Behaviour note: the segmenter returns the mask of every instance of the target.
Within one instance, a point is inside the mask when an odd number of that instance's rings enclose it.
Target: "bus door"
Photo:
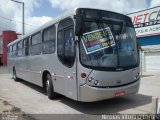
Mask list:
[[[57,45],[58,50],[57,51],[59,60],[60,60],[63,65],[62,75],[63,74],[64,76],[63,83],[64,89],[63,87],[64,91],[65,96],[66,96],[73,99],[77,100],[77,78],[76,80],[77,73],[76,64],[77,66],[76,59],[76,53],[74,39],[75,38],[74,31],[74,27],[75,26],[71,25],[67,27],[65,27],[58,32],[58,47]],[[72,19],[68,19],[71,21],[72,23]],[[69,22],[68,20],[67,24]],[[64,21],[65,23],[65,20]],[[64,23],[63,24],[64,26]]]

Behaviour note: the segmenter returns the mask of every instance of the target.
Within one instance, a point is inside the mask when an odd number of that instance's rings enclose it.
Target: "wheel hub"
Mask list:
[[[49,89],[49,84],[50,86],[49,81],[48,79],[46,82],[46,91],[48,95]]]

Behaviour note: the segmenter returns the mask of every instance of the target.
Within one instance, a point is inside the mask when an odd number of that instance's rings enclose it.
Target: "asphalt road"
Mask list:
[[[10,74],[8,74],[6,68],[0,68],[0,99],[7,101],[11,104],[19,108],[23,111],[28,114],[31,114],[38,119],[47,119],[41,114],[79,114],[94,115],[111,114],[116,113],[131,114],[150,113],[154,113],[154,108],[153,97],[157,97],[160,98],[160,94],[158,93],[160,90],[160,76],[155,76],[143,77],[141,81],[141,84],[139,93],[135,95],[126,96],[118,98],[111,99],[103,101],[91,103],[84,103],[75,101],[70,99],[63,96],[59,96],[57,99],[53,100],[49,100],[45,94],[42,88],[24,81],[16,82],[12,79]],[[72,115],[71,118],[75,119]],[[65,117],[60,117],[60,119],[64,118]],[[94,118],[96,117],[94,116],[90,116]]]

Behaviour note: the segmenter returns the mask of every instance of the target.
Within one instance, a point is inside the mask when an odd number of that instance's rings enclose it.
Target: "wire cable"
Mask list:
[[[5,19],[11,22],[13,21],[14,22],[18,23],[22,23],[22,22],[10,19],[11,18],[5,18],[7,17],[0,16],[0,18]],[[27,23],[23,23],[26,25],[31,26],[38,28],[38,26],[35,26]]]

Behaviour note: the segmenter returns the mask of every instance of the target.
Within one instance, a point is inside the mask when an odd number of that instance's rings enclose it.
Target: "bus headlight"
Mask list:
[[[99,85],[99,81],[97,80],[95,80],[94,83],[95,85]]]
[[[87,81],[92,82],[92,80],[95,80],[91,77],[87,79],[89,80]]]

